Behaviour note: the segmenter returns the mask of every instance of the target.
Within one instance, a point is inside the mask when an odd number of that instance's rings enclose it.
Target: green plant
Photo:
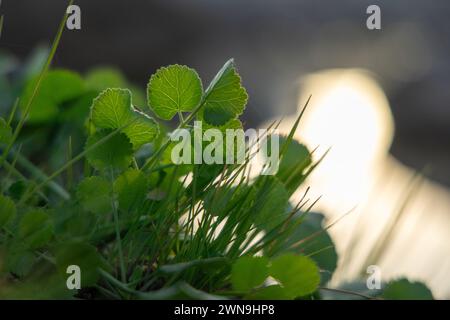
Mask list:
[[[192,129],[193,120],[202,120],[207,128],[243,128],[238,116],[244,112],[248,97],[232,60],[227,61],[205,90],[196,71],[185,66],[175,65],[161,68],[149,79],[146,102],[140,89],[132,86],[118,73],[110,69],[95,70],[84,77],[68,70],[48,70],[61,34],[61,29],[41,73],[29,79],[20,98],[7,118],[0,118],[1,177],[0,214],[0,298],[59,298],[166,299],[183,298],[206,299],[218,298],[271,299],[319,298],[337,263],[337,256],[331,239],[322,225],[322,216],[313,212],[306,198],[291,206],[289,198],[316,166],[307,148],[292,139],[300,119],[300,115],[288,136],[282,139],[280,168],[276,175],[249,177],[250,146],[246,147],[246,161],[242,164],[174,164],[169,157],[173,144],[167,135],[169,125],[163,121],[179,116],[178,128]],[[66,285],[70,265],[81,267],[81,290],[69,290]],[[48,148],[43,142],[51,140]],[[390,292],[399,293],[391,287]]]
[[[293,229],[287,222],[296,218],[300,205],[293,209],[288,209],[289,192],[282,183],[288,176],[259,176],[253,182],[247,175],[249,156],[247,149],[247,162],[240,165],[174,165],[168,156],[173,143],[158,131],[161,126],[151,117],[133,105],[131,92],[126,89],[105,89],[93,100],[86,126],[88,137],[83,151],[62,165],[55,173],[36,181],[22,180],[23,188],[17,191],[15,179],[4,180],[6,194],[1,197],[2,246],[4,254],[4,273],[24,282],[42,269],[46,277],[60,278],[59,294],[74,294],[64,288],[67,265],[79,265],[87,277],[82,277],[82,286],[95,288],[95,296],[118,297],[142,297],[167,291],[169,297],[187,294],[188,288],[216,294],[230,288],[231,270],[244,251],[248,257],[262,251],[269,257],[274,257],[283,252],[284,240],[278,234],[289,235]],[[222,128],[242,126],[236,117],[244,110],[247,96],[231,59],[224,66],[204,92],[199,77],[193,69],[178,65],[161,68],[149,79],[148,98],[151,111],[162,119],[169,120],[178,114],[180,118],[179,128],[188,127],[193,119],[202,119],[208,125]],[[85,84],[80,76],[64,70],[51,71],[42,80],[41,89],[30,103],[30,93],[36,81],[32,79],[24,92],[23,105],[31,105],[30,117],[32,122],[54,121],[60,112],[36,113],[41,104],[58,109],[61,104],[83,98]],[[85,159],[84,177],[69,190],[55,182],[57,189],[48,185],[81,159]],[[9,123],[2,119],[2,141],[6,146],[12,142],[12,130]],[[300,266],[306,262],[315,278],[319,279],[319,270],[312,260],[298,257]],[[4,163],[7,175],[17,171],[6,156]],[[318,281],[314,281],[310,288],[303,293],[311,293],[318,287]],[[19,156],[20,151],[10,146],[10,153]],[[189,174],[193,175],[190,183],[183,182]],[[144,143],[149,151],[140,153]],[[300,174],[308,168],[301,163]],[[289,144],[292,136],[283,143]],[[48,93],[58,91],[58,96]]]

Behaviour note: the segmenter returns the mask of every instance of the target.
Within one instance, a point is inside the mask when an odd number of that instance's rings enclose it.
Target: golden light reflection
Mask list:
[[[450,193],[448,189],[426,180],[415,188],[411,183],[414,172],[397,161],[388,153],[394,134],[394,122],[386,96],[379,85],[368,72],[357,69],[333,69],[310,75],[302,82],[299,104],[300,109],[311,93],[312,98],[296,133],[296,138],[307,145],[311,150],[317,148],[314,154],[317,160],[327,149],[331,148],[325,159],[310,177],[305,187],[297,191],[293,197],[298,199],[303,195],[307,186],[311,186],[309,198],[322,197],[314,210],[324,212],[329,222],[335,220],[353,208],[352,212],[330,230],[340,257],[338,269],[333,280],[334,285],[363,275],[369,263],[380,265],[384,280],[406,274],[410,279],[425,281],[433,290],[436,297],[450,297],[450,286],[448,282],[450,259]],[[282,122],[279,128],[282,133],[287,134],[294,123],[296,115]],[[413,192],[413,196],[404,205],[408,195]]]

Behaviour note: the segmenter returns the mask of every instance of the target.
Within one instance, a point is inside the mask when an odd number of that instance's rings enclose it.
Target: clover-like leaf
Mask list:
[[[86,149],[90,150],[86,153],[86,158],[93,167],[99,170],[103,170],[108,168],[125,169],[127,168],[132,160],[133,152],[132,145],[127,136],[123,133],[118,132],[113,134],[113,130],[103,130],[97,132],[89,137],[86,144]],[[112,134],[112,136],[107,139],[110,134]]]
[[[111,183],[107,180],[99,176],[92,176],[84,179],[79,185],[77,189],[77,197],[84,209],[87,211],[98,214],[103,214],[107,213],[111,211]]]
[[[131,92],[127,89],[106,89],[94,100],[91,108],[92,112],[92,121],[97,128],[104,129],[119,129],[127,135],[133,145],[134,149],[137,149],[144,144],[153,141],[159,132],[157,123],[150,117],[142,112],[140,112],[133,107]]]
[[[53,234],[53,224],[48,214],[43,210],[39,209],[35,209],[26,213],[22,218],[19,225],[19,237],[22,243],[28,248],[35,249],[43,246],[49,242]]]
[[[269,260],[265,257],[257,257],[245,256],[238,259],[234,264],[232,268],[231,277],[231,281],[234,289],[243,292],[247,292],[256,287],[262,284],[269,274],[268,269]]]
[[[308,257],[291,254],[284,254],[274,259],[269,271],[271,276],[278,280],[284,289],[286,294],[292,298],[303,296],[313,293],[317,288],[320,282],[320,277],[319,270],[315,263]]]
[[[20,106],[23,112],[34,95],[34,97],[30,107],[28,121],[33,123],[40,122],[45,122],[54,120],[58,115],[60,105],[82,95],[85,91],[85,86],[82,77],[74,72],[68,70],[59,69],[49,71],[42,81],[38,92],[34,94],[35,87],[38,80],[37,78],[32,79],[27,85],[21,100]]]
[[[241,84],[241,79],[235,68],[233,59],[230,59],[217,74],[208,87],[205,92],[205,101],[199,116],[208,123],[215,126],[220,126],[235,118],[243,112],[245,108],[248,99],[248,95],[245,89]]]
[[[14,217],[16,213],[16,207],[13,201],[8,197],[4,196],[0,194],[0,229]]]
[[[146,196],[147,192],[148,181],[146,176],[140,171],[135,169],[129,169],[120,175],[116,180],[114,184],[114,190],[116,194],[117,192],[119,203],[119,208],[125,211],[128,211],[138,206],[142,203]]]
[[[148,105],[159,118],[166,120],[171,120],[173,116],[179,112],[185,112],[192,111],[200,103],[203,92],[201,81],[196,71],[186,66],[178,65],[172,65],[167,67],[163,67],[157,70],[151,77],[148,84],[147,91]]]
[[[13,136],[12,129],[3,118],[0,118],[0,144],[9,144]]]

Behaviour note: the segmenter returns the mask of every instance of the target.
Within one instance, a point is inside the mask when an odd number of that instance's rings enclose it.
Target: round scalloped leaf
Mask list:
[[[304,296],[313,293],[317,288],[320,282],[320,277],[319,270],[314,261],[307,257],[290,254],[285,254],[278,257],[273,260],[269,271],[271,276],[278,280],[284,289],[286,294],[292,298]]]
[[[84,82],[80,75],[72,71],[60,69],[49,71],[42,81],[38,91],[35,96],[30,107],[30,112],[27,121],[32,123],[52,121],[59,115],[59,106],[63,103],[69,101],[82,95],[85,90]],[[28,83],[26,87],[20,103],[21,110],[24,111],[34,93],[36,83],[38,79],[37,76]]]
[[[202,109],[199,116],[208,123],[215,126],[220,126],[225,124],[232,119],[240,115],[244,110],[248,99],[248,95],[245,89],[241,84],[241,79],[236,71],[233,60],[229,60],[222,68],[215,77],[207,89],[205,93],[206,98]]]
[[[43,210],[39,209],[35,209],[26,213],[22,218],[19,224],[19,238],[22,243],[28,248],[34,249],[39,248],[47,244],[51,240],[53,233],[54,228],[51,220],[48,214]]]
[[[131,104],[131,92],[127,89],[106,89],[100,93],[98,97],[94,99],[91,109],[92,111],[92,121],[96,127],[104,129],[117,129],[131,122],[132,116],[130,112]]]
[[[13,135],[12,130],[11,128],[3,118],[0,118],[0,144],[9,144],[11,140]]]
[[[166,120],[170,120],[179,112],[188,112],[193,110],[200,103],[203,92],[201,81],[196,71],[186,66],[178,65],[172,65],[158,69],[156,73],[151,76],[147,89],[148,105],[159,118]]]
[[[231,281],[234,289],[241,292],[247,292],[258,286],[262,285],[262,284],[269,274],[268,269],[269,260],[265,257],[257,257],[245,256],[239,258],[233,265],[231,273]]]
[[[127,89],[121,89],[115,88],[113,89],[107,89],[100,93],[98,97],[94,99],[91,109],[92,113],[92,121],[97,128],[106,129],[119,129],[128,136],[135,149],[155,139],[159,132],[158,124],[149,116],[133,108],[131,92]]]
[[[0,194],[0,229],[4,226],[15,216],[16,212],[16,207],[13,201],[8,197],[4,196]]]
[[[121,169],[126,169],[132,161],[133,151],[132,145],[125,134],[118,132],[105,141],[100,141],[113,132],[111,130],[103,130],[97,132],[88,138],[85,149],[88,149],[99,143],[95,148],[87,152],[86,157],[90,164],[96,169],[101,170],[110,168]]]
[[[139,206],[144,200],[148,191],[147,189],[148,185],[148,180],[146,176],[140,171],[135,169],[129,169],[120,175],[116,180],[114,184],[114,191],[118,196],[119,204],[119,208],[124,211],[129,211]]]
[[[111,211],[112,208],[111,203],[111,183],[103,177],[96,176],[86,178],[78,185],[77,192],[77,197],[81,204],[83,208],[87,211],[97,214],[105,214]]]

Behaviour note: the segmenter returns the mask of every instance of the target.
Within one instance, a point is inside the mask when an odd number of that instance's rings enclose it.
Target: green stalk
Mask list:
[[[120,265],[121,277],[122,282],[126,283],[126,271],[123,252],[121,237],[120,232],[119,219],[118,212],[115,201],[114,200],[114,191],[111,197],[111,203],[113,210],[116,238],[119,254],[119,261]],[[112,167],[111,170],[111,186],[113,190],[114,182],[114,175]]]
[[[66,163],[43,181],[32,189],[21,199],[20,203],[24,203],[33,193],[39,190],[46,185],[56,177],[66,170],[68,168],[81,159],[87,154],[111,138],[120,131],[120,129],[116,129],[86,149]]]
[[[40,86],[49,69],[52,62],[60,41],[66,22],[68,15],[67,11],[61,20],[59,28],[56,36],[53,42],[49,55],[36,83],[31,96],[20,119],[18,124],[14,131],[13,136],[11,140],[3,152],[2,156],[0,158],[0,167],[2,166],[13,145],[17,139],[19,135],[21,130],[25,123],[31,109],[32,104],[40,88]],[[1,26],[3,22],[3,18],[1,18],[0,25],[0,32],[1,30]],[[69,0],[69,6],[73,4],[73,0]]]

